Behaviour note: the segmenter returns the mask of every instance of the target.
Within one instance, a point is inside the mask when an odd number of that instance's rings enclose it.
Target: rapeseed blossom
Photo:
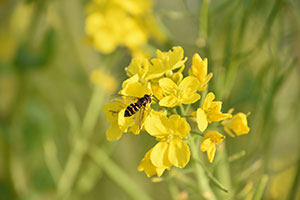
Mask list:
[[[151,149],[150,155],[146,155],[144,159],[144,163],[147,159],[147,156],[150,156],[150,161],[152,165],[141,163],[141,165],[146,174],[154,167],[156,169],[160,169],[159,173],[162,169],[169,169],[173,165],[177,167],[182,168],[186,166],[190,159],[190,150],[186,142],[181,139],[187,138],[187,135],[190,131],[190,127],[188,123],[182,118],[178,115],[172,115],[167,119],[166,113],[162,113],[153,111],[150,115],[145,122],[145,128],[148,133],[152,136],[156,137],[159,142]],[[162,174],[158,173],[156,174],[159,176]]]
[[[207,95],[202,106],[201,107],[197,109],[197,121],[198,127],[201,132],[205,131],[209,123],[221,121],[228,118],[232,117],[232,115],[228,113],[223,113],[221,112],[222,102],[220,101],[214,101],[215,97],[215,95],[211,92],[207,94]]]
[[[172,79],[168,78],[163,78],[159,80],[159,85],[162,89],[164,96],[161,100],[160,98],[159,106],[169,107],[174,107],[183,104],[190,104],[194,103],[200,99],[200,94],[196,93],[199,83],[199,82],[195,77],[189,76],[185,78],[177,85]]]
[[[203,134],[191,129],[191,127],[197,127],[202,133],[206,130],[212,122],[220,123],[224,126],[225,132],[233,135],[232,130],[237,135],[249,133],[249,128],[247,122],[246,115],[242,113],[238,113],[232,117],[232,110],[227,113],[222,113],[221,109],[222,105],[222,101],[215,101],[215,96],[213,92],[209,92],[205,97],[201,106],[196,110],[189,105],[200,101],[200,92],[206,90],[208,83],[212,77],[212,73],[208,73],[207,59],[202,60],[198,54],[194,54],[188,77],[184,75],[185,63],[187,59],[184,55],[182,47],[177,46],[166,52],[157,50],[157,57],[148,59],[144,57],[133,58],[130,63],[125,69],[128,78],[122,83],[122,89],[117,93],[122,97],[114,99],[103,108],[106,118],[111,124],[106,133],[107,139],[111,141],[120,139],[123,133],[132,133],[137,136],[142,131],[144,131],[158,141],[150,150],[148,150],[138,166],[138,171],[144,171],[148,177],[155,175],[159,177],[167,170],[171,170],[172,167],[184,168],[188,165],[191,156],[190,143],[189,137],[197,137]],[[218,129],[214,130],[211,129],[204,134],[202,142],[198,149],[207,153],[208,160],[212,164],[217,148],[217,144],[221,143],[225,138]],[[140,105],[140,110],[133,114],[125,117],[124,112],[130,104],[137,103],[138,99],[143,99],[145,94],[149,95],[153,99],[145,105]],[[196,120],[197,126],[192,126],[193,120],[188,120],[189,117]],[[185,115],[192,112],[192,116]]]
[[[201,151],[206,152],[207,152],[207,156],[210,163],[212,163],[215,156],[216,149],[216,145],[222,142],[225,137],[225,136],[216,131],[208,131],[204,136],[201,146]]]
[[[193,57],[192,64],[191,68],[189,70],[189,74],[194,76],[197,77],[200,83],[199,84],[198,91],[204,91],[207,87],[208,82],[209,82],[213,75],[212,73],[207,74],[208,62],[206,57],[203,61],[199,54],[195,53]]]
[[[93,84],[100,86],[108,93],[112,94],[116,90],[117,86],[117,80],[112,76],[105,72],[101,69],[96,69],[92,71],[90,78]]]
[[[236,134],[238,136],[245,134],[248,134],[250,130],[249,126],[248,128],[247,115],[245,114],[240,112],[236,114],[230,119],[225,120],[221,123],[224,127],[225,132],[232,137],[235,137]],[[228,112],[231,113],[233,112],[233,109],[232,109]],[[235,134],[234,136],[233,131]]]
[[[125,46],[134,54],[140,54],[145,44],[146,44],[150,37],[154,38],[159,41],[164,40],[164,36],[157,26],[152,13],[152,9],[153,5],[151,0],[144,1],[134,0],[92,0],[87,7],[87,11],[88,15],[86,19],[85,29],[87,36],[96,49],[103,53],[107,54],[112,52],[119,46]]]

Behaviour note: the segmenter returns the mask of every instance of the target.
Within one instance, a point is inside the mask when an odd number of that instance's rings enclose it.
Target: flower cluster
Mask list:
[[[146,54],[142,50],[142,46],[146,44],[149,38],[152,37],[159,41],[164,40],[164,36],[160,31],[156,23],[152,14],[152,1],[150,0],[145,1],[135,0],[92,0],[87,9],[88,16],[87,16],[85,28],[88,38],[95,47],[98,50],[103,53],[111,53],[119,46],[124,46],[130,49],[133,54]]]
[[[196,53],[193,57],[191,66],[189,70],[189,75],[184,77],[183,72],[187,58],[184,56],[184,52],[182,48],[178,46],[167,52],[162,52],[157,49],[157,57],[152,59],[140,58],[134,58],[125,70],[129,78],[123,82],[122,88],[119,92],[119,97],[115,99],[104,107],[104,111],[106,118],[111,124],[106,133],[107,139],[111,141],[120,139],[123,133],[129,132],[138,135],[142,129],[158,141],[156,145],[148,151],[138,167],[138,171],[144,171],[148,177],[154,175],[161,176],[165,170],[169,170],[173,166],[180,168],[184,168],[189,162],[191,153],[187,139],[193,132],[204,136],[200,147],[201,151],[206,152],[209,162],[212,163],[216,152],[216,145],[220,143],[224,140],[225,136],[216,130],[207,130],[210,124],[214,122],[221,122],[226,132],[231,136],[245,134],[249,133],[249,128],[247,124],[247,116],[241,112],[232,116],[233,109],[226,113],[221,112],[222,101],[215,101],[215,97],[214,93],[210,92],[204,97],[200,95],[202,91],[206,91],[209,82],[212,77],[212,73],[208,73],[207,67],[208,64],[207,59],[203,59]],[[152,96],[152,103],[144,104],[139,109],[135,108],[135,112],[132,111],[132,107],[138,107],[131,103],[137,102],[144,98],[144,94]],[[190,124],[196,122],[199,130],[191,130]],[[131,109],[131,115],[125,117],[124,113],[127,109]],[[202,104],[197,103],[203,97]],[[131,96],[136,97],[134,101],[133,97],[128,101]]]

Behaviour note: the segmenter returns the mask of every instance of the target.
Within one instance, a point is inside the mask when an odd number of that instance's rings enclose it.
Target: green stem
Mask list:
[[[209,182],[206,175],[205,176],[205,172],[202,166],[197,162],[195,162],[195,173],[198,183],[199,190],[201,194],[204,199],[215,200],[217,200],[216,199],[215,195],[210,187]],[[192,156],[193,160],[199,160],[199,146],[197,146],[192,136],[190,136],[189,139],[189,143],[191,148]]]
[[[199,135],[203,137],[204,137],[204,134],[196,131],[190,131],[191,134]]]
[[[178,194],[179,192],[177,187],[176,184],[175,184],[173,179],[171,179],[167,181],[168,185],[168,186],[170,194],[173,200],[177,200],[178,198]]]
[[[206,42],[208,34],[208,13],[210,2],[210,0],[202,0],[201,11],[199,18],[199,38],[201,38]]]
[[[218,155],[217,155],[219,159],[219,163],[216,168],[216,175],[218,179],[228,190],[232,191],[232,185],[231,180],[230,169],[227,152],[226,151],[225,140],[219,147]],[[218,197],[221,199],[235,199],[233,198],[233,194],[232,192],[228,193],[218,192]]]
[[[112,161],[102,149],[98,148],[93,148],[89,153],[89,154],[94,161],[100,166],[107,175],[109,177],[123,189],[131,198],[131,199],[140,200],[150,200],[151,198],[145,193],[141,190],[141,189],[119,166]]]
[[[300,182],[300,159],[299,157],[298,164],[296,175],[294,179],[292,187],[289,194],[289,200],[296,200],[296,198]]]
[[[82,133],[82,137],[78,137],[77,141],[75,142],[75,146],[70,156],[64,169],[63,173],[58,182],[57,194],[60,199],[68,199],[72,188],[76,178],[82,162],[83,157],[87,151],[89,145],[89,141],[92,134],[92,129],[95,125],[96,121],[98,117],[100,108],[103,102],[102,99],[102,92],[100,88],[96,87],[94,90],[93,95],[88,107],[87,112],[83,121],[82,130],[81,128]]]
[[[207,176],[214,184],[216,186],[223,191],[227,193],[229,193],[228,189],[226,189],[223,185],[217,178],[212,175],[212,174],[204,165],[199,159],[195,160],[202,166]]]
[[[266,187],[267,185],[268,180],[268,176],[267,175],[263,175],[257,188],[256,192],[255,192],[253,200],[259,200],[263,199],[263,195]]]

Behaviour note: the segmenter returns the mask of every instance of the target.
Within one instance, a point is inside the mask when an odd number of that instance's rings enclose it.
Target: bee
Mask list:
[[[147,95],[146,93],[143,97],[137,99],[136,103],[132,103],[128,106],[127,107],[124,114],[124,117],[129,117],[133,115],[137,112],[142,109],[144,110],[147,105],[151,103],[152,100],[151,95]]]
[[[124,117],[129,117],[133,116],[134,120],[141,130],[142,127],[142,124],[144,117],[146,107],[151,104],[152,100],[152,95],[150,95],[146,94],[142,97],[127,96],[119,94],[113,100],[119,102],[127,106],[124,113]]]

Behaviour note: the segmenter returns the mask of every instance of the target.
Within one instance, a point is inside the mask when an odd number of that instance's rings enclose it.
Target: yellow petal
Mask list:
[[[170,129],[174,130],[173,131],[173,135],[179,136],[181,138],[186,138],[188,133],[189,133],[191,129],[188,123],[182,118],[178,115],[171,115],[169,119]]]
[[[178,105],[180,105],[180,101],[179,100],[176,96],[172,95],[168,95],[170,96],[167,96],[163,98],[159,101],[159,105],[165,107],[174,107]]]
[[[149,74],[156,76],[156,78],[171,70],[174,70],[183,66],[187,59],[188,58],[184,58],[183,60],[184,54],[183,56],[184,52],[182,48],[182,47],[177,46],[179,47],[174,47],[172,48],[174,49],[167,52],[162,52],[159,50],[157,50],[157,58],[155,58],[151,59],[151,62],[153,65],[154,66],[149,69]]]
[[[133,76],[129,78],[124,81],[123,80],[122,87],[122,88],[126,88],[129,84],[136,83],[139,81],[139,77],[138,74],[137,74],[133,75]]]
[[[150,177],[156,174],[159,176],[161,176],[163,173],[165,169],[166,168],[159,169],[153,165],[150,159],[150,155],[153,149],[153,148],[149,150],[144,157],[140,163],[140,165],[138,167],[138,171],[144,171],[146,173],[147,177]]]
[[[208,123],[221,121],[232,117],[232,115],[227,113],[216,112],[212,112],[214,113],[209,114],[207,118],[208,122]]]
[[[171,164],[168,158],[168,151],[169,144],[166,142],[158,142],[153,148],[152,153],[151,151],[150,159],[154,166],[158,167],[159,168],[167,168],[171,166]]]
[[[201,132],[205,131],[208,125],[207,117],[204,111],[200,108],[198,108],[197,111],[197,123],[198,127]]]
[[[126,68],[125,69],[126,72],[129,77],[133,76],[138,73],[139,79],[144,79],[148,71],[150,63],[149,63],[148,59],[137,58],[133,58],[131,61],[130,65]]]
[[[155,82],[151,82],[151,87],[153,94],[156,98],[161,99],[163,98],[163,93],[162,89],[159,85],[159,84]]]
[[[211,140],[210,138],[204,138],[202,142],[200,147],[201,151],[205,152],[206,151],[210,148],[210,146],[214,145]]]
[[[191,68],[194,75],[198,78],[201,83],[204,83],[205,79],[207,75],[207,59],[206,57],[203,61],[201,58],[199,55],[200,54],[195,53],[197,54],[194,54],[192,62],[192,66]]]
[[[170,141],[170,143],[168,155],[170,162],[175,166],[180,168],[184,168],[189,161],[190,159],[190,150],[187,144],[179,138],[175,138]]]
[[[197,102],[200,98],[201,96],[197,93],[187,93],[183,96],[182,96],[181,100],[180,98],[182,104],[191,104]]]
[[[202,108],[204,111],[209,109],[210,106],[212,102],[215,98],[215,95],[211,92],[209,92],[206,97],[202,106]]]
[[[105,115],[106,120],[109,122],[116,120],[118,116],[118,113],[123,109],[124,109],[125,106],[122,104],[118,102],[107,103],[103,108],[103,111]]]
[[[222,142],[225,137],[226,136],[224,136],[218,132],[216,131],[209,131],[205,134],[204,139],[209,138],[213,141],[212,142],[217,144]]]
[[[127,96],[143,97],[146,94],[150,94],[152,93],[150,89],[150,84],[147,82],[143,84],[139,82],[135,82],[137,83],[132,83],[127,85],[127,87],[123,88],[120,92],[120,94]]]
[[[192,93],[197,91],[199,84],[199,83],[198,79],[192,76],[187,76],[189,77],[184,78],[179,85],[179,89],[186,92]]]
[[[156,173],[158,177],[162,176],[162,175],[166,169],[169,169],[167,168],[156,168]]]
[[[124,117],[125,111],[125,109],[124,109],[120,111],[118,115],[118,125],[120,129],[124,132],[128,132],[128,128],[131,126],[135,125],[134,116],[134,115],[130,117]]]
[[[123,134],[123,133],[120,129],[118,125],[117,120],[115,120],[110,126],[107,130],[106,133],[106,137],[108,141],[112,141],[119,140]]]
[[[233,135],[232,130],[238,137],[239,135],[248,134],[250,130],[250,129],[248,126],[247,119],[247,115],[243,113],[239,113],[235,115],[230,119],[224,120],[222,123],[223,127],[224,125],[224,130],[231,136]]]
[[[169,78],[163,78],[159,80],[159,84],[162,89],[164,94],[168,95],[173,94],[174,96],[177,92],[178,88],[176,84]]]
[[[215,145],[211,145],[208,149],[207,152],[207,156],[210,163],[212,163],[214,159],[216,150],[216,146]]]
[[[168,127],[169,127],[168,120],[168,119],[165,114],[160,112],[152,111],[149,115],[145,121],[145,128],[148,133],[153,136],[165,136],[169,134]]]
[[[235,132],[237,136],[245,134],[248,134],[250,130],[250,128],[248,126],[247,122],[247,118],[246,114],[242,113],[238,113],[233,117],[232,121],[235,123],[232,124],[234,132]]]

